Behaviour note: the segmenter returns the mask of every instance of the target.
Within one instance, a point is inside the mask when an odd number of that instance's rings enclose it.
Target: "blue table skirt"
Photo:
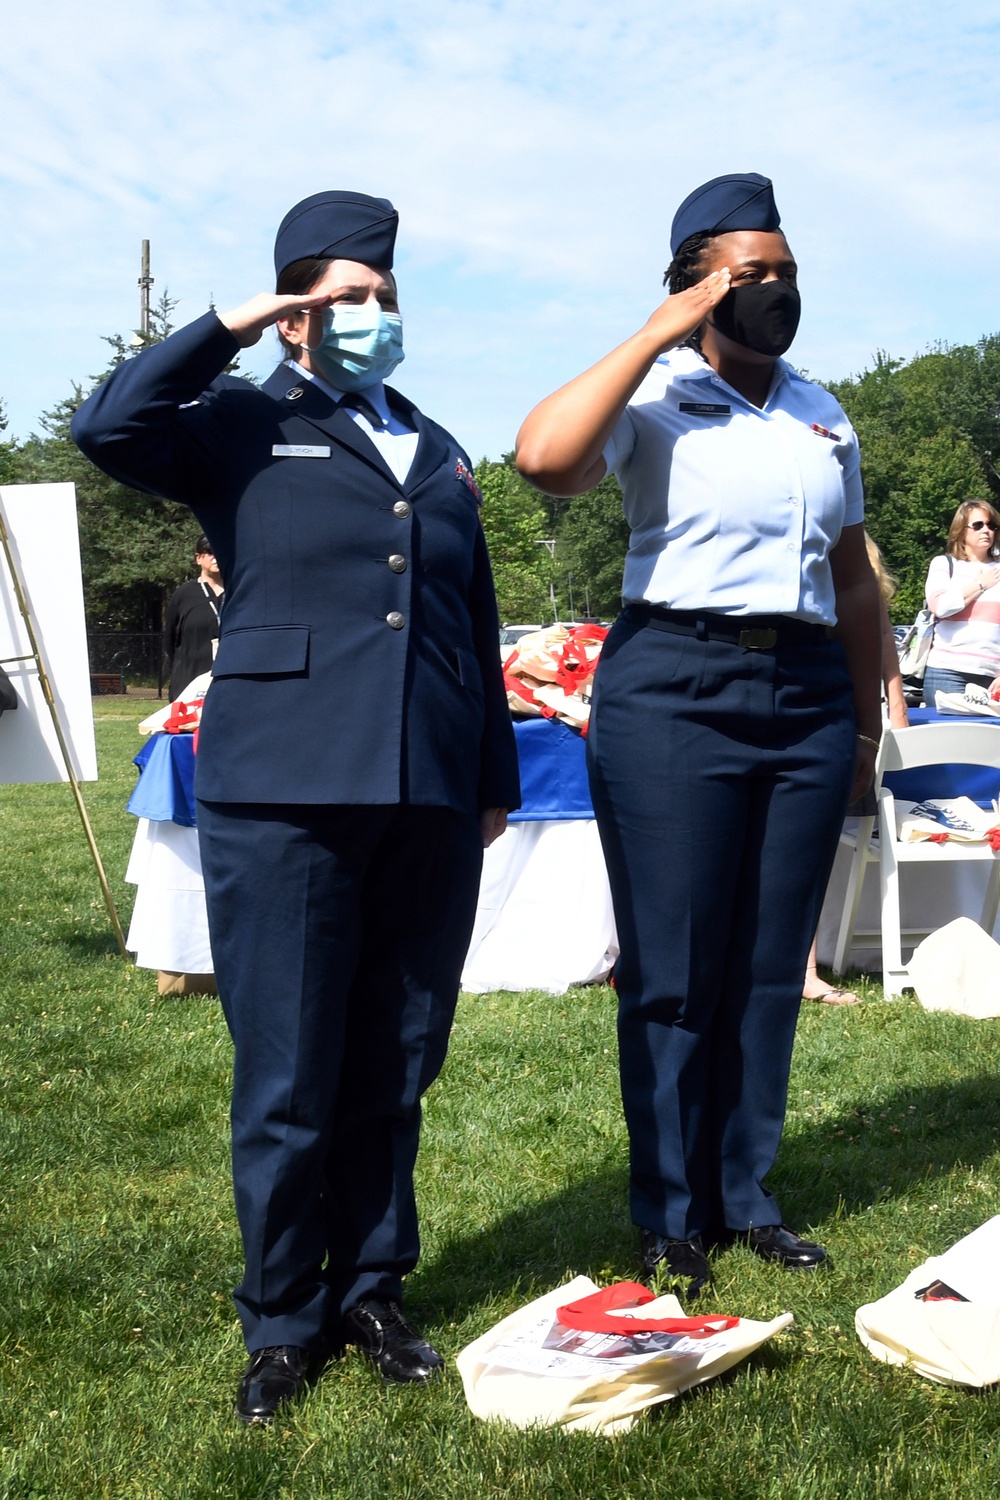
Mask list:
[[[578,733],[559,721],[538,718],[516,722],[514,727],[519,759],[523,807],[510,815],[511,822],[594,819],[587,774],[585,741]]]
[[[157,822],[173,822],[181,826],[192,828],[196,826],[194,787],[195,761],[193,735],[156,733],[145,742],[133,760],[140,772],[139,781],[127,804],[127,810],[135,816]]]
[[[581,736],[558,720],[532,719],[514,723],[522,782],[523,807],[511,815],[511,822],[588,819],[593,817],[586,770],[585,743]],[[140,770],[140,780],[127,805],[132,814],[155,821],[172,821],[184,827],[196,827],[193,736],[160,733],[150,737],[133,760]],[[965,795],[988,809],[1000,794],[1000,741],[998,737],[997,770],[958,763],[892,774],[885,780],[898,798],[914,801],[927,797],[948,798]],[[1000,734],[1000,720],[966,719],[939,714],[932,709],[911,709],[910,724],[937,722],[962,723],[995,723]]]
[[[586,771],[585,743],[579,734],[557,720],[533,719],[514,724],[522,783],[523,808],[511,815],[511,821],[573,820],[594,818]],[[192,734],[153,734],[133,759],[140,771],[140,779],[128,803],[128,811],[136,816],[159,822],[171,821],[185,827],[196,827],[194,788],[195,759]]]

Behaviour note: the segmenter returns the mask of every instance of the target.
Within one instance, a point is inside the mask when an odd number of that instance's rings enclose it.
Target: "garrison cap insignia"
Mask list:
[[[289,401],[295,401],[302,397],[304,393],[304,387],[300,386],[295,386],[286,391],[285,399]]]

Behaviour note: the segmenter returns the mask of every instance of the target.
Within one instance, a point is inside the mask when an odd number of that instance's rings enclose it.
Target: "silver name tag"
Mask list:
[[[271,456],[317,458],[327,459],[331,457],[331,446],[293,445],[273,445]]]

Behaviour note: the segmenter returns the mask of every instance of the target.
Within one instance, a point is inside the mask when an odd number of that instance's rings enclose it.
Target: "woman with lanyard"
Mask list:
[[[193,679],[211,669],[217,646],[224,595],[224,584],[209,539],[202,534],[195,546],[195,562],[199,569],[199,577],[181,584],[168,602],[165,631],[165,643],[170,669],[170,698],[176,700]]]
[[[518,436],[517,466],[542,491],[569,497],[593,487],[609,470],[619,475],[631,536],[623,584],[624,610],[606,641],[596,681],[588,749],[593,798],[613,892],[621,954],[615,969],[622,1092],[630,1139],[632,1217],[641,1230],[645,1272],[662,1269],[692,1297],[710,1278],[705,1247],[742,1237],[759,1256],[788,1267],[812,1268],[826,1259],[825,1249],[788,1229],[764,1181],[779,1146],[803,972],[845,809],[870,783],[880,731],[878,592],[865,550],[858,443],[838,403],[782,361],[800,319],[795,266],[766,177],[742,173],[707,182],[683,202],[672,223],[669,297],[638,333],[531,411]]]

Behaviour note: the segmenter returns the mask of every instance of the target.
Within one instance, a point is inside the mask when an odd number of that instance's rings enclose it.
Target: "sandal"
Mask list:
[[[804,1002],[809,1001],[838,1006],[849,1006],[861,1003],[858,995],[848,989],[841,987],[832,987],[820,995],[810,996],[803,994],[802,998]]]

